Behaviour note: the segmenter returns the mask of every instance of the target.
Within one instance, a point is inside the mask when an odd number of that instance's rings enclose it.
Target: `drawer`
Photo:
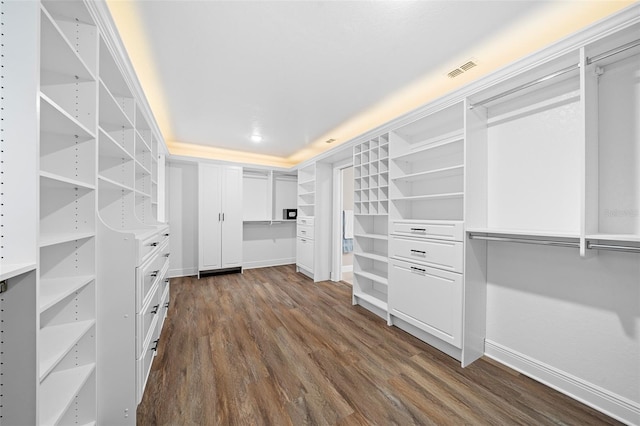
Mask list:
[[[139,404],[143,396],[145,387],[157,348],[157,343],[156,339],[147,341],[143,352],[136,362],[137,404]]]
[[[297,236],[310,239],[314,239],[314,226],[310,225],[302,225],[298,224],[297,227]]]
[[[297,240],[296,264],[309,272],[313,273],[314,261],[313,263],[314,255],[314,241],[303,237],[298,237]]]
[[[141,264],[147,260],[153,253],[155,251],[166,243],[168,246],[168,242],[170,234],[168,228],[156,233],[149,237],[145,239],[140,241],[139,253],[139,257],[138,264]]]
[[[459,241],[463,241],[463,222],[393,222],[391,232],[393,234],[407,236],[411,236],[438,239],[443,239]]]
[[[148,298],[150,290],[154,287],[155,283],[162,280],[169,268],[169,261],[168,257],[157,255],[150,259],[141,267],[136,269],[137,276],[136,279],[137,284],[136,293],[136,312],[141,312],[143,306],[146,302]],[[165,244],[161,249],[160,254],[166,246],[168,251],[168,244]]]
[[[146,342],[151,339],[154,330],[153,327],[158,318],[163,312],[161,305],[161,300],[162,294],[160,294],[157,287],[140,314],[136,314],[136,351],[137,357],[141,356]]]
[[[391,257],[406,261],[415,262],[429,266],[462,273],[463,269],[463,243],[459,242],[442,240],[429,240],[425,239],[396,236],[392,236],[389,245],[389,253]]]
[[[413,264],[392,259],[390,263],[389,278],[388,299],[390,314],[399,318],[459,348],[462,340],[462,288],[463,284],[462,275],[455,273]]]
[[[297,224],[299,225],[303,225],[314,226],[314,217],[308,216],[304,216],[302,217],[298,217],[297,220]]]
[[[159,291],[164,290],[158,294],[162,294],[161,298],[160,307],[160,314],[161,314],[160,318],[162,321],[167,314],[170,304],[170,291],[169,282],[167,278],[166,284],[159,287]]]

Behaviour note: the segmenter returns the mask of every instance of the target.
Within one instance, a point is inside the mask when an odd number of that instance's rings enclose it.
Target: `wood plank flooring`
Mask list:
[[[323,282],[315,284],[289,266],[247,270],[243,273],[202,278],[180,278],[171,280],[171,306],[143,399],[137,410],[138,425],[485,425],[598,425],[619,423],[557,392],[484,357],[463,370],[456,361],[395,327],[388,327],[384,321],[360,307],[351,305],[351,287],[343,283]]]

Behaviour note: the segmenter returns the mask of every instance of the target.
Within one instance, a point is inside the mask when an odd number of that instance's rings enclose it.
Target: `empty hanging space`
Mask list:
[[[482,207],[481,194],[472,203],[469,225],[493,231],[511,231],[515,233],[534,233],[554,235],[578,236],[580,232],[581,202],[581,176],[583,153],[583,126],[579,71],[579,55],[574,52],[519,75],[474,96],[468,118],[470,162],[477,162],[469,171],[468,183],[480,194],[486,189],[486,206]]]
[[[586,238],[640,243],[640,128],[638,122],[640,106],[640,25],[637,24],[586,47],[587,65],[586,76],[587,108],[586,123],[588,127],[586,176],[587,180],[586,195]]]

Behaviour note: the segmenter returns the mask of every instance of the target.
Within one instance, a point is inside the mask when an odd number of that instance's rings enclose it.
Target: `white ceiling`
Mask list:
[[[147,49],[147,66],[154,69],[168,119],[162,128],[166,140],[288,158],[318,139],[332,137],[332,131],[395,93],[461,55],[474,55],[474,48],[523,21],[551,3],[542,1],[216,1],[141,0],[133,2]],[[249,136],[257,132],[265,139],[259,144],[251,141]],[[483,57],[475,57],[477,61],[482,65]]]

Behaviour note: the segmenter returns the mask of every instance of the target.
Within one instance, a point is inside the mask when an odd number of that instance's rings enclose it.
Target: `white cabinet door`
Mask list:
[[[243,201],[243,190],[242,186],[243,178],[241,167],[224,167],[222,173],[223,173],[222,198],[222,211],[223,215],[222,224],[221,268],[240,267],[242,264]]]
[[[199,164],[199,270],[208,270],[221,268],[221,237],[222,208],[220,192],[222,186],[221,169],[219,166],[207,165]]]
[[[447,342],[456,347],[461,348],[462,338],[462,275],[460,274],[391,259],[389,274],[389,305],[390,313],[435,336]]]
[[[314,241],[303,237],[297,237],[297,258],[296,262],[298,267],[302,268],[309,272],[313,273],[314,267]]]

